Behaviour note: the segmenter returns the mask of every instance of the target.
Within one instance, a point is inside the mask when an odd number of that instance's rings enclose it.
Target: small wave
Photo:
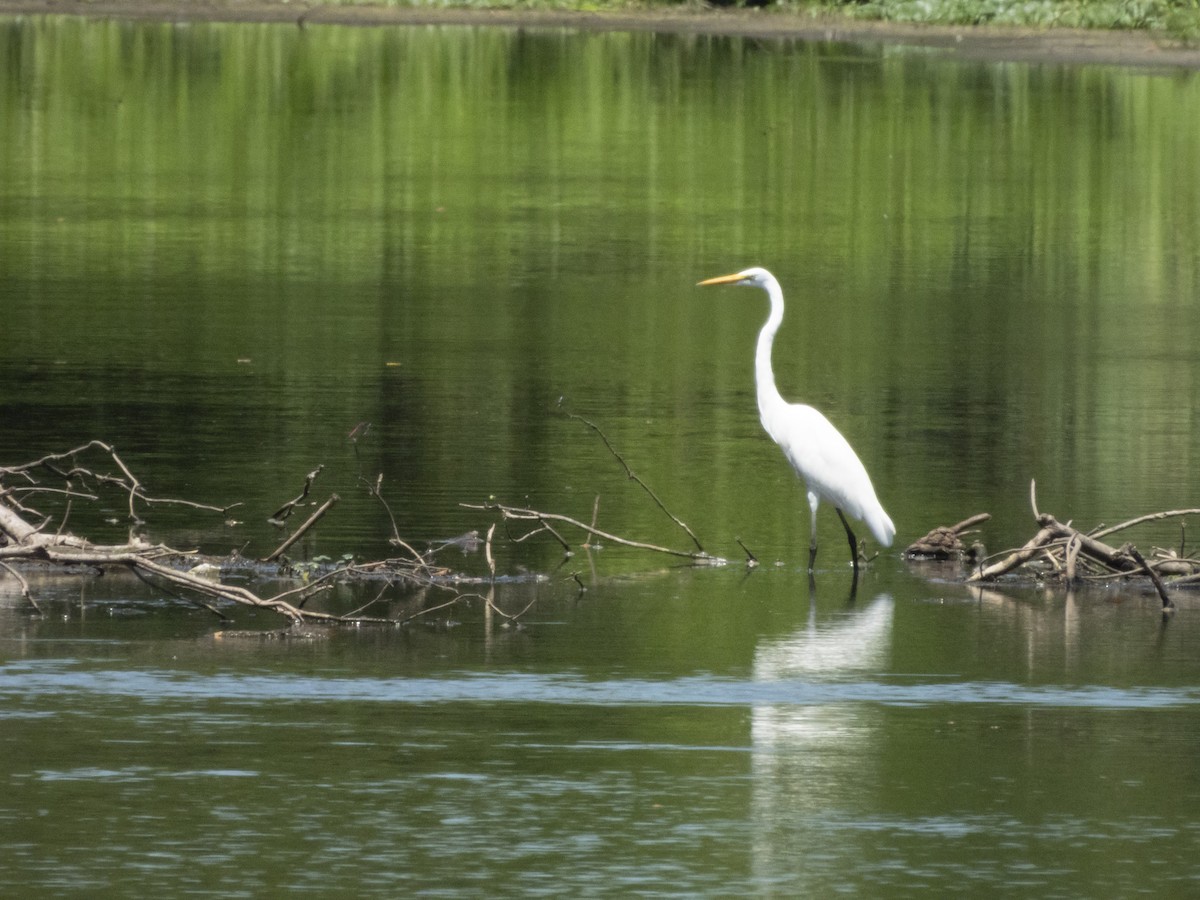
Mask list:
[[[38,696],[91,695],[114,698],[133,698],[146,703],[192,701],[316,703],[355,701],[389,704],[486,703],[508,702],[608,706],[816,706],[851,703],[893,706],[974,705],[982,704],[1053,708],[1146,709],[1186,707],[1200,704],[1200,689],[1087,685],[1025,685],[1008,682],[932,680],[917,676],[868,676],[849,679],[793,678],[762,681],[706,675],[664,679],[591,679],[567,674],[547,675],[507,672],[483,673],[451,673],[441,677],[358,678],[339,676],[272,674],[201,674],[155,669],[125,670],[97,669],[75,660],[0,665],[0,695],[27,706]]]

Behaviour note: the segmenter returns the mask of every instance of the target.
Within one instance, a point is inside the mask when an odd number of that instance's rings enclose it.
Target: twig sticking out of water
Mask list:
[[[2,568],[12,577],[17,580],[21,588],[21,596],[31,605],[35,612],[41,615],[42,611],[39,605],[31,594],[27,580],[14,568],[6,563],[0,561],[0,568]]]
[[[594,527],[566,515],[539,511],[534,509],[509,506],[497,503],[473,504],[462,503],[463,508],[482,510],[497,510],[506,521],[527,521],[536,522],[544,528],[553,531],[548,522],[557,522],[571,526],[587,534],[615,544],[690,559],[696,562],[708,564],[721,564],[726,561],[702,551],[693,551],[674,549],[644,542],[627,539]],[[564,544],[564,540],[554,532]],[[527,538],[537,531],[523,537]]]
[[[1188,509],[1165,511],[1144,515],[1113,526],[1108,527],[1092,532],[1092,536],[1097,539],[1137,525],[1152,521],[1156,521],[1168,518],[1176,518],[1191,515],[1200,515],[1200,509]],[[1179,555],[1184,556],[1182,543]]]
[[[1129,545],[1128,549],[1131,555],[1146,573],[1149,577],[1161,599],[1163,610],[1173,609],[1174,605],[1168,595],[1163,581],[1150,565],[1145,560],[1135,546]]]
[[[271,524],[281,527],[294,511],[296,507],[304,501],[309,495],[314,482],[324,469],[324,464],[320,464],[317,468],[307,474],[301,493],[293,499],[283,504],[268,520]]]
[[[261,561],[265,562],[272,562],[276,560],[308,531],[339,501],[339,497],[336,493],[331,495],[319,508],[315,510],[303,524],[269,555]]]
[[[535,605],[538,599],[536,596],[527,603],[525,607],[515,614],[508,613],[501,609],[495,602],[495,592],[494,585],[487,595],[463,595],[464,597],[473,596],[484,600],[487,607],[514,625],[520,626],[519,619]]]
[[[389,504],[382,495],[383,474],[380,473],[373,484],[365,481],[360,475],[360,480],[365,483],[369,494],[380,502],[389,518],[392,530],[392,537],[388,539],[390,544],[400,547],[409,553],[417,564],[428,569],[430,564],[426,557],[401,538],[395,518]]]
[[[238,503],[220,507],[174,498],[161,498],[146,494],[141,483],[133,474],[111,445],[97,439],[64,452],[48,454],[36,460],[18,465],[0,467],[0,483],[8,476],[20,475],[25,481],[25,485],[7,489],[1,492],[14,509],[27,513],[36,511],[27,509],[17,502],[17,497],[28,497],[35,494],[63,493],[68,497],[78,496],[95,500],[95,495],[78,493],[74,487],[75,482],[93,482],[100,486],[112,486],[128,494],[129,520],[136,524],[143,524],[134,507],[138,501],[148,505],[160,504],[181,506],[225,514],[242,504]],[[77,457],[96,449],[106,456],[119,471],[119,476],[79,465]],[[66,482],[66,490],[53,489],[37,481],[32,475],[38,470],[43,470]],[[69,461],[69,466],[59,465]],[[44,523],[35,530],[46,527]]]
[[[650,497],[663,513],[667,515],[673,522],[687,534],[701,554],[705,554],[704,547],[690,527],[670,511],[657,495],[631,468],[626,461],[614,447],[604,432],[598,425],[582,416],[563,409],[564,414],[569,418],[580,422],[593,430],[600,438],[609,451],[624,468],[627,478],[636,482]]]

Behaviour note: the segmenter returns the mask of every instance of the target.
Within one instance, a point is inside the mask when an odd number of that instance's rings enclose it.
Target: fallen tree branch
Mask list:
[[[1115,526],[1086,533],[1045,513],[1035,516],[1040,529],[1031,540],[1017,550],[1006,552],[996,561],[978,568],[967,577],[968,582],[992,581],[1040,558],[1049,568],[1049,574],[1071,583],[1081,578],[1126,578],[1143,575],[1149,577],[1163,602],[1164,608],[1173,608],[1162,574],[1180,575],[1169,584],[1185,584],[1200,580],[1200,562],[1183,557],[1183,546],[1177,556],[1173,551],[1157,551],[1158,557],[1148,561],[1131,542],[1115,548],[1098,538],[1144,523],[1200,512],[1194,509],[1169,511],[1141,516]],[[1032,509],[1037,510],[1035,487],[1031,481],[1030,501]],[[1048,571],[1042,567],[1037,576],[1044,578]]]
[[[663,513],[667,515],[670,519],[688,535],[700,553],[705,554],[704,548],[698,538],[689,526],[671,512],[657,495],[631,468],[622,456],[613,446],[607,436],[600,427],[593,422],[575,413],[564,410],[564,414],[570,418],[581,422],[592,430],[598,435],[610,452],[624,468],[627,478],[636,482],[650,497]],[[597,496],[597,508],[599,498]]]
[[[1147,514],[1116,525],[1104,528],[1091,534],[1095,539],[1148,522],[1190,515],[1200,515],[1200,508],[1167,511]]]
[[[22,598],[26,600],[39,615],[43,612],[30,592],[28,582],[16,569],[4,562],[0,562],[0,568],[2,568],[20,584]]]
[[[297,541],[320,520],[339,499],[336,493],[331,495],[322,505],[315,510],[305,522],[274,551],[261,561],[265,562],[272,562],[279,558],[285,551]]]
[[[1129,551],[1135,561],[1139,564],[1149,577],[1161,599],[1163,609],[1173,609],[1174,605],[1167,593],[1166,588],[1161,579],[1151,566],[1150,567],[1135,546],[1130,545]]]
[[[528,521],[536,521],[544,525],[548,521],[560,522],[576,528],[585,533],[619,545],[690,559],[694,561],[709,564],[718,564],[726,562],[703,551],[691,551],[674,549],[644,542],[627,539],[591,526],[566,515],[544,512],[527,508],[513,507],[497,503],[473,504],[464,503],[459,505],[469,509],[498,511],[505,520]]]
[[[1041,553],[1047,543],[1053,539],[1054,533],[1052,529],[1044,527],[1031,539],[1019,549],[1011,552],[998,562],[988,566],[983,566],[972,572],[967,581],[972,582],[992,580],[1014,570]]]
[[[416,562],[423,566],[428,566],[428,562],[425,557],[403,539],[400,535],[396,520],[390,506],[382,494],[383,474],[379,473],[373,485],[360,477],[360,480],[365,483],[369,494],[380,502],[387,514],[392,528],[392,535],[388,542],[405,550],[411,554]],[[357,443],[355,445],[357,454]]]
[[[68,482],[75,478],[91,479],[100,484],[116,486],[128,494],[129,519],[137,524],[142,522],[135,509],[135,500],[148,504],[175,505],[201,510],[225,513],[241,504],[220,507],[174,498],[153,497],[145,493],[139,480],[133,474],[111,445],[98,440],[93,440],[85,444],[64,452],[48,454],[34,461],[14,466],[0,467],[0,480],[7,475],[22,474],[29,476],[38,469],[43,469]],[[97,472],[75,462],[76,457],[92,450],[101,450],[121,472],[120,476]],[[56,464],[70,460],[71,466],[65,469]]]
[[[274,513],[267,519],[270,523],[281,527],[291,515],[297,506],[307,498],[315,481],[324,469],[324,464],[319,464],[317,468],[311,471],[306,475],[304,484],[301,493],[293,499],[286,502]]]
[[[39,609],[27,582],[13,564],[21,562],[73,567],[85,566],[101,572],[110,567],[126,568],[144,582],[226,618],[225,613],[210,601],[223,601],[273,611],[295,622],[403,624],[394,617],[365,616],[362,607],[347,615],[303,609],[310,598],[332,589],[339,578],[384,576],[388,587],[400,583],[434,585],[436,579],[452,577],[449,569],[431,567],[424,556],[400,539],[399,544],[412,554],[412,560],[385,560],[358,567],[342,567],[328,571],[314,581],[265,597],[243,587],[221,583],[217,566],[208,562],[182,570],[177,560],[194,560],[196,555],[159,544],[153,544],[132,533],[125,544],[99,544],[68,532],[66,525],[73,500],[93,498],[74,488],[74,481],[87,480],[101,485],[116,486],[128,492],[131,516],[136,519],[136,503],[157,501],[147,496],[137,478],[108,444],[95,440],[65,453],[55,453],[18,466],[0,467],[0,577],[10,572],[21,586],[22,594],[34,609]],[[334,493],[266,559],[275,560],[312,529],[339,499]],[[56,515],[46,515],[23,505],[15,494],[41,491],[66,499]],[[118,473],[98,472],[78,464],[77,457],[86,451],[105,451]],[[323,466],[308,473],[302,494],[276,511],[275,518],[286,519],[311,492],[311,487]],[[66,489],[47,487],[38,476],[43,471],[66,481]],[[182,501],[164,501],[224,513],[233,506],[220,508]],[[461,601],[458,591],[443,584],[453,594],[444,607]]]

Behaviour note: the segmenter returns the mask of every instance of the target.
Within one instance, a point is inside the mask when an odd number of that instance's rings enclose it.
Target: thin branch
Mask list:
[[[657,495],[630,467],[623,457],[616,450],[606,435],[600,427],[591,421],[577,414],[564,410],[564,414],[568,417],[581,422],[590,428],[600,437],[604,444],[625,470],[628,479],[635,481],[651,498],[660,509],[666,515],[689,536],[699,552],[705,553],[703,546],[691,528],[671,512]]]
[[[388,503],[382,495],[383,474],[379,473],[373,485],[360,478],[367,486],[368,493],[380,502],[388,516],[392,527],[392,537],[388,540],[392,545],[400,547],[410,553],[418,564],[428,567],[428,562],[425,557],[409,544],[401,538],[396,520]]]
[[[261,561],[265,562],[273,562],[317,523],[340,498],[336,493],[330,496],[294,533],[269,555]]]
[[[375,597],[356,609],[346,614],[348,618],[361,613],[372,606],[381,601],[386,593],[392,585],[390,581],[381,586],[379,591]]]
[[[325,464],[320,464],[317,468],[311,471],[306,475],[304,484],[301,493],[295,498],[285,503],[267,520],[272,523],[282,525],[291,515],[297,506],[307,498],[316,479],[323,470]]]
[[[135,510],[135,499],[147,504],[177,505],[207,511],[223,513],[241,504],[221,507],[174,498],[158,498],[146,494],[140,482],[120,457],[112,446],[99,440],[94,440],[70,450],[46,455],[34,461],[14,466],[0,466],[0,476],[7,474],[23,474],[28,478],[30,472],[42,468],[67,481],[73,478],[91,478],[101,484],[111,484],[129,493],[129,515],[132,520],[141,521]],[[79,465],[74,458],[91,450],[99,450],[106,454],[122,473],[120,477],[94,471]],[[55,464],[70,460],[70,468],[62,468]]]
[[[461,601],[465,595],[456,595],[451,599],[436,606],[424,609],[418,612],[399,620],[387,620],[394,621],[398,624],[402,625],[429,614],[455,605]]]
[[[1162,602],[1162,609],[1173,609],[1174,605],[1167,593],[1164,583],[1159,576],[1150,565],[1149,566],[1136,547],[1129,545],[1128,550],[1134,559],[1144,570],[1149,576]]]
[[[990,520],[991,516],[989,513],[980,513],[972,516],[966,519],[949,528],[956,534],[961,534],[974,527],[982,524]]]
[[[42,614],[41,608],[31,594],[28,583],[24,577],[14,568],[6,563],[0,561],[0,566],[20,583],[22,597],[28,602],[39,615]]]
[[[501,504],[465,504],[459,504],[465,508],[481,510],[493,509],[499,511],[505,519],[528,521],[537,521],[545,525],[547,520],[568,524],[590,534],[620,545],[691,559],[700,562],[712,563],[724,561],[703,551],[696,552],[673,549],[621,537],[587,525],[579,520],[560,514],[542,512],[526,508],[511,507]]]
[[[514,623],[518,623],[518,619],[531,609],[538,600],[535,596],[521,611],[515,614],[510,614],[501,609],[495,604],[492,592],[485,596],[477,594],[469,595],[464,595],[478,598],[484,600],[485,604],[493,611],[509,621]]]
[[[1189,515],[1200,515],[1200,509],[1189,509],[1166,511],[1144,515],[1116,525],[1108,527],[1094,533],[1091,537],[1098,538],[1147,522]]]

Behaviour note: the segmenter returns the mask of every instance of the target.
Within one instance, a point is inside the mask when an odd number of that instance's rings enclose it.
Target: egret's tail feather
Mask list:
[[[890,547],[894,539],[896,530],[892,520],[880,506],[865,521],[869,528],[876,539],[882,546]]]

